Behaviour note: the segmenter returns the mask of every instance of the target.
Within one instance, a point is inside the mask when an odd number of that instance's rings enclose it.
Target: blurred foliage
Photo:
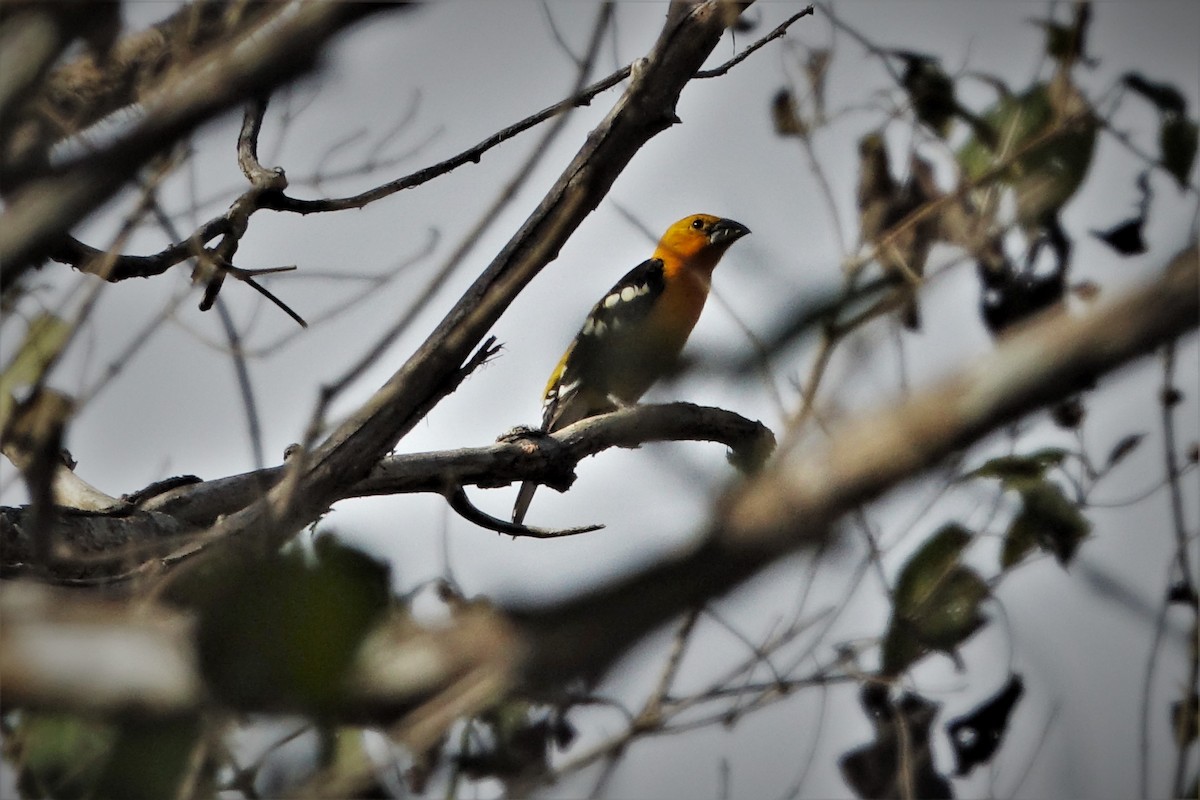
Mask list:
[[[1087,175],[1092,160],[1098,126],[1096,120],[1082,110],[1068,124],[1063,124],[1069,113],[1057,99],[1048,83],[1036,83],[1019,94],[1004,94],[996,105],[982,114],[983,120],[996,134],[994,146],[977,135],[972,136],[958,151],[957,157],[965,180],[982,183],[997,168],[996,180],[1012,188],[1015,194],[1018,220],[1025,227],[1039,226],[1050,216],[1055,215],[1076,192]]]
[[[1052,554],[1063,567],[1068,567],[1080,543],[1090,533],[1091,525],[1075,503],[1066,497],[1059,486],[1048,479],[1046,473],[1050,468],[1060,466],[1068,452],[1058,448],[1045,448],[1026,455],[1011,455],[991,459],[965,475],[963,479],[989,478],[1000,479],[1003,489],[1017,493],[1021,507],[1010,523],[1004,537],[1000,560],[1001,568],[1007,570],[1020,562],[1036,547]],[[1108,459],[1109,467],[1114,466],[1137,447],[1141,436],[1131,436],[1117,443]]]
[[[932,649],[952,654],[956,647],[978,630],[986,621],[979,609],[980,603],[990,595],[987,585],[976,572],[960,562],[962,551],[973,538],[972,533],[958,524],[950,523],[938,530],[905,564],[901,570],[894,590],[892,619],[883,643],[881,672],[885,676],[897,676]]]
[[[1013,712],[1024,691],[1022,678],[1014,673],[1001,691],[986,700],[970,712],[946,723],[946,731],[954,751],[956,763],[955,775],[960,777],[969,774],[974,767],[989,762],[999,748]]]
[[[1029,247],[1024,271],[1013,270],[1000,245],[998,263],[985,263],[968,245],[945,235],[944,205],[914,228],[911,242],[889,235],[912,213],[941,198],[927,164],[929,184],[919,183],[923,163],[913,150],[906,181],[892,175],[882,132],[863,138],[859,171],[873,191],[859,194],[861,238],[879,246],[887,275],[885,236],[915,285],[933,241],[960,246],[979,262],[984,325],[995,335],[1066,298],[1069,241],[1057,217],[1090,175],[1101,121],[1070,77],[1074,65],[1090,66],[1086,43],[1087,5],[1076,4],[1073,24],[1038,19],[1056,72],[1014,92],[991,75],[982,78],[997,88],[997,101],[982,113],[966,108],[958,101],[956,81],[933,55],[902,50],[872,51],[902,63],[899,82],[911,106],[910,127],[923,126],[945,141],[957,120],[971,131],[954,155],[963,181],[973,184],[971,210],[991,233],[1001,231],[999,194],[1010,193]],[[339,728],[323,713],[334,708],[360,641],[392,601],[388,566],[323,534],[310,549],[296,545],[276,554],[244,555],[207,566],[172,586],[172,598],[198,610],[197,643],[203,676],[216,701],[300,711],[313,717],[323,746],[321,764],[331,770],[363,771],[370,762],[359,729]],[[910,691],[893,700],[891,686],[931,651],[951,655],[988,621],[980,606],[992,594],[988,582],[962,559],[976,532],[952,522],[940,528],[902,563],[895,582],[891,618],[881,641],[879,677],[863,686],[860,702],[875,731],[873,741],[848,751],[838,762],[848,784],[859,797],[952,797],[951,783],[934,768],[930,730],[940,706]],[[18,788],[27,797],[178,797],[181,780],[190,775],[206,789],[214,771],[205,759],[194,775],[203,726],[198,718],[99,721],[10,710],[5,719],[4,756],[16,768]],[[999,577],[1040,548],[1067,568],[1092,527],[1076,502],[1049,475],[1075,453],[1052,447],[994,458],[963,475],[962,480],[997,480],[1016,505],[1001,545]],[[463,776],[511,781],[551,770],[553,749],[566,747],[576,736],[563,713],[510,697],[467,722],[454,768]],[[1160,168],[1185,190],[1195,164],[1200,132],[1178,87],[1127,71],[1120,85],[1154,106],[1159,116],[1157,163],[1138,176],[1137,213],[1093,234],[1122,256],[1146,252],[1153,168]],[[736,365],[744,372],[812,330],[840,336],[871,306],[895,291],[899,269],[875,284],[809,285],[756,356]],[[1013,674],[999,692],[945,726],[960,777],[995,757],[1023,693],[1022,677]],[[20,388],[38,385],[70,337],[70,325],[51,313],[33,316],[14,357],[0,376],[0,428],[12,418]],[[830,51],[814,50],[805,68],[810,91],[778,90],[769,109],[776,134],[806,141],[827,121],[824,108]],[[1171,708],[1172,733],[1182,749],[1197,739],[1197,693],[1187,686]],[[446,753],[414,754],[409,786],[418,793]],[[1114,468],[1139,447],[1145,434],[1131,432],[1112,445],[1102,472]],[[1045,240],[1055,247],[1059,260],[1050,274],[1034,272],[1036,250]],[[1185,582],[1172,587],[1172,601],[1195,606],[1195,587]],[[1078,426],[1084,407],[1078,401],[1059,405],[1060,419]]]
[[[949,781],[934,768],[929,731],[939,709],[938,705],[916,694],[906,693],[894,704],[888,696],[886,688],[875,684],[866,684],[861,691],[860,702],[875,731],[875,739],[870,743],[848,751],[838,760],[842,775],[857,797],[865,798],[950,798],[954,795]]]
[[[130,719],[116,722],[103,722],[64,715],[22,713],[18,714],[5,743],[6,756],[17,766],[17,786],[24,798],[111,798],[123,800],[153,800],[175,796],[196,747],[200,728],[198,720],[192,717],[149,720]]]
[[[997,478],[1008,484],[1012,482],[1030,479],[1042,479],[1049,468],[1060,465],[1069,454],[1066,449],[1050,447],[1040,449],[1025,455],[1010,455],[992,458],[979,467],[970,471],[963,476],[962,480],[977,478]]]
[[[218,696],[234,704],[250,700],[318,710],[336,702],[341,695],[342,681],[364,635],[387,607],[390,597],[389,566],[339,542],[330,533],[318,536],[311,553],[295,545],[278,554],[226,563],[195,588],[199,619],[197,639],[202,672]]]
[[[1188,118],[1186,98],[1173,84],[1151,81],[1135,71],[1123,75],[1123,85],[1152,103],[1158,111],[1160,118],[1159,141],[1160,165],[1173,176],[1181,190],[1186,188],[1195,159],[1200,138],[1200,128],[1195,120]]]
[[[120,726],[111,754],[100,776],[93,796],[97,798],[121,798],[125,800],[153,800],[178,796],[181,779],[185,776],[195,749],[200,730],[199,721],[193,718],[183,718],[176,720],[130,721]]]
[[[47,369],[55,361],[70,337],[71,327],[67,322],[52,314],[42,312],[29,322],[23,339],[11,361],[0,374],[0,430],[5,429],[16,405],[15,395],[21,388],[37,385]]]
[[[62,714],[38,714],[26,712],[9,714],[11,726],[6,725],[4,748],[6,757],[17,769],[17,787],[24,798],[91,798],[119,734],[115,725]]]
[[[908,94],[914,115],[942,139],[946,139],[950,135],[952,121],[957,118],[970,126],[976,138],[994,149],[997,143],[996,130],[990,123],[959,103],[954,80],[944,71],[938,58],[927,54],[898,50],[890,54],[900,58],[904,65],[900,83]]]
[[[457,760],[462,772],[472,778],[492,777],[507,780],[543,774],[549,769],[551,749],[555,747],[564,748],[575,738],[575,730],[560,714],[546,711],[520,699],[510,699],[499,703],[477,717],[473,722],[477,729],[481,728],[487,732],[486,743],[460,753]]]

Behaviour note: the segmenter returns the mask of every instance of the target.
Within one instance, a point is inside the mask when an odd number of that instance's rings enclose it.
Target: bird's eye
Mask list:
[[[697,218],[692,221],[691,227],[694,229],[700,230],[704,228],[704,222],[701,218]]]

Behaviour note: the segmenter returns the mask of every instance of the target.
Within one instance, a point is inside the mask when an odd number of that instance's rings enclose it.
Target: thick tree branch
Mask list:
[[[1096,379],[1192,330],[1200,323],[1200,260],[1194,243],[1175,257],[1160,279],[1078,319],[1065,313],[1052,314],[1005,338],[992,354],[933,388],[913,395],[907,402],[848,420],[820,451],[785,452],[755,479],[736,487],[718,504],[712,525],[692,552],[552,609],[536,609],[519,616],[522,627],[533,643],[524,673],[531,686],[553,684],[584,669],[600,671],[646,633],[698,603],[720,596],[780,557],[824,540],[837,519],[1016,419],[1070,395]]]
[[[630,85],[529,218],[423,344],[376,394],[322,443],[310,457],[296,461],[295,475],[272,490],[266,500],[231,516],[213,528],[214,540],[232,539],[250,531],[271,545],[285,541],[368,475],[373,466],[421,419],[421,413],[446,377],[456,371],[519,292],[556,254],[579,224],[596,207],[640,147],[676,121],[675,109],[680,93],[716,45],[731,19],[729,4],[714,0],[697,5],[673,4],[667,23],[651,53],[636,64]],[[180,552],[178,558],[190,557],[191,552]]]
[[[48,169],[7,198],[7,207],[0,217],[0,289],[11,287],[17,278],[60,240],[80,219],[114,194],[149,159],[208,119],[250,96],[258,95],[314,67],[322,44],[343,28],[381,5],[330,3],[302,4],[292,12],[269,18],[266,30],[256,30],[257,35],[239,37],[199,58],[185,73],[173,76],[141,101],[146,115],[128,133],[110,145]]]
[[[652,441],[711,441],[731,447],[731,461],[748,470],[762,463],[774,447],[774,437],[765,426],[722,409],[676,403],[638,406],[582,421],[549,436],[532,432],[505,436],[501,441],[485,447],[396,455],[384,458],[368,476],[349,490],[345,498],[424,492],[442,494],[450,487],[474,486],[497,487],[524,480],[537,480],[563,492],[572,484],[577,462],[613,447],[632,448]],[[64,509],[53,526],[57,557],[50,564],[36,565],[34,543],[27,530],[27,509],[6,507],[0,517],[0,574],[12,576],[32,572],[66,583],[102,583],[127,574],[151,557],[162,556],[185,541],[184,535],[204,528],[259,499],[283,478],[286,465],[204,482],[194,480],[139,498],[127,498],[127,504],[113,511],[92,513]]]
[[[265,209],[303,214],[360,208],[401,191],[417,187],[464,165],[478,162],[484,154],[510,139],[570,109],[589,105],[594,98],[631,76],[631,67],[625,66],[568,97],[493,134],[477,144],[445,160],[354,195],[337,198],[302,199],[284,193],[286,181],[265,191],[248,190],[237,202],[254,211]],[[134,277],[152,277],[189,258],[198,255],[212,238],[232,236],[235,226],[228,213],[208,221],[185,240],[174,243],[157,253],[145,256],[123,254],[109,255],[69,237],[54,243],[49,255],[52,259],[84,271],[100,273],[107,281],[116,282]],[[695,78],[709,78],[721,76],[765,45],[784,35],[789,27],[801,18],[812,13],[811,6],[791,17],[718,68],[697,72]],[[246,145],[257,141],[257,127],[250,137],[243,136],[239,144],[239,161],[245,172],[248,159],[260,172],[264,170]],[[247,177],[254,181],[254,175],[247,171]],[[282,177],[282,172],[270,177]]]
[[[837,518],[1015,419],[1074,392],[1082,382],[1102,376],[1196,328],[1200,320],[1200,260],[1194,246],[1179,255],[1161,279],[1079,319],[1059,313],[1009,337],[991,354],[957,375],[895,407],[848,421],[822,451],[783,455],[761,475],[734,488],[716,508],[713,523],[692,551],[570,600],[505,613],[481,603],[459,609],[454,624],[436,631],[417,627],[403,617],[389,621],[367,638],[339,713],[350,719],[401,717],[399,731],[415,749],[433,744],[455,718],[480,711],[514,688],[541,696],[578,677],[595,677],[642,636],[700,602],[720,596],[777,559],[823,538]],[[179,617],[138,606],[136,616],[115,606],[81,636],[79,622],[91,607],[88,600],[39,602],[28,587],[14,584],[0,592],[0,609],[7,623],[0,631],[0,675],[6,703],[34,707],[163,713],[196,707],[203,702],[191,642],[178,636]],[[131,658],[130,640],[142,643],[136,653],[158,652],[162,657],[120,669],[80,671],[102,650]]]
[[[238,4],[223,0],[203,0],[187,4],[156,25],[111,41],[121,23],[118,4],[51,4],[45,8],[53,14],[63,46],[75,35],[89,39],[89,48],[68,62],[53,69],[31,94],[37,98],[0,122],[0,135],[6,146],[2,156],[7,178],[24,161],[41,161],[50,145],[80,132],[111,113],[141,101],[173,73],[194,67],[194,60],[222,41],[229,41],[258,26],[264,18],[280,12],[283,4]],[[103,30],[105,41],[96,35]]]

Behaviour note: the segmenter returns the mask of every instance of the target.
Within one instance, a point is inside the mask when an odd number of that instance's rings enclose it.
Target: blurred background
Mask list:
[[[861,511],[827,552],[788,558],[700,616],[674,694],[699,693],[796,619],[812,625],[740,680],[761,682],[814,670],[849,648],[872,670],[889,614],[888,583],[937,527],[955,520],[980,533],[963,559],[995,582],[986,626],[958,648],[960,663],[936,654],[909,670],[902,684],[941,705],[931,742],[938,771],[950,773],[954,754],[940,727],[1000,691],[1011,672],[1023,676],[1025,690],[996,759],[953,783],[959,796],[1166,796],[1177,755],[1168,717],[1186,679],[1192,619],[1183,607],[1162,612],[1177,547],[1164,480],[1160,358],[1154,356],[1105,379],[1083,398],[1084,420],[1068,429],[1039,413]],[[820,337],[810,330],[749,371],[729,369],[814,301],[840,291],[860,241],[857,195],[860,137],[881,132],[898,181],[913,151],[930,161],[943,192],[956,185],[954,152],[972,133],[957,119],[944,140],[913,124],[903,93],[874,47],[936,56],[966,107],[980,112],[996,101],[993,78],[1018,91],[1052,72],[1040,19],[1070,20],[1068,3],[833,2],[720,77],[693,81],[683,92],[677,124],[642,148],[607,198],[495,326],[502,350],[399,443],[402,453],[485,445],[515,425],[538,423],[544,381],[596,298],[654,249],[653,237],[686,213],[705,212],[736,219],[754,232],[730,249],[715,274],[713,296],[687,348],[688,370],[651,390],[645,402],[682,400],[727,408],[782,432],[808,381]],[[280,463],[286,446],[301,439],[319,394],[404,313],[541,139],[536,129],[431,182],[353,211],[309,215],[258,212],[237,253],[241,268],[299,267],[262,282],[312,324],[304,331],[246,286],[227,280],[221,296],[247,355],[260,439],[256,447],[218,314],[200,312],[187,269],[106,287],[52,382],[85,399],[67,441],[81,477],[114,496],[183,472],[209,479]],[[294,197],[348,195],[442,160],[570,94],[599,7],[594,2],[454,2],[371,19],[335,41],[322,70],[272,97],[259,143],[262,163],[285,168]],[[448,578],[464,596],[523,603],[566,597],[690,546],[734,474],[719,444],[672,443],[609,451],[583,462],[570,492],[539,491],[527,521],[545,527],[604,524],[596,533],[546,541],[497,535],[463,522],[434,494],[340,502],[318,525],[388,562],[398,594]],[[1099,133],[1091,170],[1060,218],[1073,245],[1070,280],[1099,288],[1097,299],[1067,298],[1074,313],[1152,278],[1197,232],[1196,172],[1182,190],[1164,170],[1151,171],[1144,253],[1123,257],[1093,234],[1137,215],[1143,160],[1112,134],[1120,131],[1141,153],[1157,153],[1161,112],[1121,85],[1131,70],[1178,89],[1193,120],[1200,105],[1200,4],[1188,0],[1095,4],[1078,86],[1112,127]],[[797,689],[753,711],[631,744],[610,773],[600,763],[564,774],[549,796],[742,797],[842,796],[848,793],[837,759],[873,736],[853,682]],[[923,327],[914,334],[884,315],[846,337],[832,357],[816,403],[823,426],[892,403],[989,353],[995,341],[980,318],[980,280],[960,250],[935,244],[921,292]],[[999,577],[994,566],[1015,501],[984,482],[954,484],[955,475],[998,455],[1058,446],[1103,461],[1115,444],[1136,433],[1145,437],[1095,486],[1083,511],[1093,527],[1068,568],[1044,552]],[[352,411],[392,374],[522,223],[618,96],[616,88],[574,111],[529,178],[395,344],[337,399],[332,417]],[[222,211],[244,186],[235,155],[239,116],[232,113],[201,129],[187,144],[189,160],[160,187],[159,200],[184,232]],[[647,53],[661,28],[665,2],[618,2],[592,76],[602,76]],[[648,638],[595,689],[596,694],[635,712],[655,685],[673,638],[670,629]],[[91,278],[52,263],[32,276],[27,304],[2,329],[5,361],[20,341],[20,315],[71,308]],[[825,118],[806,138],[778,135],[770,109],[781,88],[812,110],[811,58],[829,53],[823,88]],[[1200,436],[1196,338],[1177,348],[1177,448],[1184,453]],[[792,2],[758,2],[716,49],[709,66],[722,63],[803,7]],[[571,710],[577,737],[552,763],[561,766],[622,730],[627,718],[614,706]],[[81,240],[104,248],[136,195],[116,198],[75,233]],[[125,26],[136,30],[166,17],[177,5],[144,0],[122,6]],[[280,774],[302,769],[317,745],[301,736],[273,756]],[[469,491],[478,506],[505,518],[516,493],[514,488]],[[1193,566],[1200,498],[1194,469],[1183,477]],[[169,243],[160,227],[137,228],[124,252],[151,253]],[[6,461],[0,485],[5,506],[24,502],[22,482]],[[88,133],[101,141],[137,117],[133,107]],[[247,751],[265,747],[286,730],[267,725],[245,738]],[[401,757],[377,735],[368,749],[383,765]],[[464,796],[497,796],[499,781],[473,782]],[[718,707],[699,705],[696,721]]]

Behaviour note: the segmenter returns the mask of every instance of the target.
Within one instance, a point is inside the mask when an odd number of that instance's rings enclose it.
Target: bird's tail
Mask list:
[[[538,485],[538,483],[527,481],[521,484],[517,498],[512,513],[512,521],[516,524],[522,524]]]

